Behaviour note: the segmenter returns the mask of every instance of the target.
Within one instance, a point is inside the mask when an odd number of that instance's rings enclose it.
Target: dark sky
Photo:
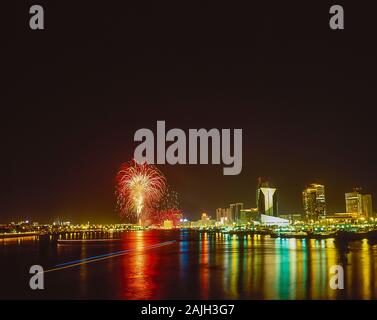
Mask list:
[[[1,161],[2,173],[0,207],[0,223],[25,218],[48,222],[58,218],[81,222],[89,220],[102,222],[119,221],[115,208],[114,193],[114,177],[120,164],[132,157],[135,146],[133,135],[136,130],[143,127],[155,129],[157,120],[165,120],[168,128],[243,128],[243,170],[240,176],[222,176],[222,166],[161,166],[169,183],[180,195],[181,207],[188,216],[196,219],[203,209],[214,215],[214,208],[238,201],[254,207],[257,176],[267,176],[278,188],[280,213],[302,212],[301,191],[305,185],[313,181],[325,184],[329,211],[344,211],[344,193],[359,185],[377,199],[376,150],[377,62],[375,12],[365,3],[313,1],[248,1],[246,6],[229,3],[177,1],[172,2],[110,1],[38,1],[45,9],[46,31],[32,31],[28,29],[28,9],[35,1],[17,1],[17,15],[10,37],[5,40],[7,50],[5,74],[8,80],[3,95],[1,135],[3,139]],[[335,31],[329,29],[329,7],[334,4],[345,4],[345,30]]]

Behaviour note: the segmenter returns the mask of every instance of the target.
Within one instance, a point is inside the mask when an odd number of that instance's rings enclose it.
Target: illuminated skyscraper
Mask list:
[[[222,223],[225,224],[232,222],[232,219],[231,212],[230,208],[217,208],[216,211],[216,219],[217,221]]]
[[[274,188],[270,187],[269,182],[260,178],[258,178],[257,199],[257,205],[259,213],[260,214],[268,215],[277,217],[278,215],[277,195],[276,188]]]
[[[258,220],[259,216],[258,213],[258,208],[251,208],[247,209],[242,209],[240,213],[241,214],[241,218],[240,218],[243,223],[245,223]]]
[[[362,196],[363,206],[363,215],[364,213],[365,217],[369,217],[367,218],[373,217],[373,210],[372,201],[372,197],[370,194],[366,194]]]
[[[348,213],[357,213],[358,215],[362,215],[363,210],[362,205],[362,194],[359,192],[362,191],[358,188],[354,188],[354,192],[345,193],[346,211]]]
[[[305,218],[309,220],[318,220],[318,218],[326,216],[326,209],[325,188],[323,185],[317,184],[311,184],[302,191],[303,203]]]
[[[368,194],[363,195],[361,192],[361,188],[354,188],[353,192],[345,193],[346,211],[348,213],[357,213],[359,217],[365,217],[365,218],[374,216],[373,215],[372,202],[372,195]]]
[[[234,204],[230,204],[230,209],[232,220],[232,221],[236,222],[241,219],[241,210],[243,210],[243,203],[236,203]]]

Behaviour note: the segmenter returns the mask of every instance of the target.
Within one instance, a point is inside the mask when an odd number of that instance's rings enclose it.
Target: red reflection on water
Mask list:
[[[122,299],[156,299],[156,295],[159,291],[157,281],[160,275],[159,255],[161,254],[160,249],[145,249],[145,247],[158,243],[155,238],[146,236],[146,232],[140,231],[126,234],[121,245],[123,250],[130,249],[137,249],[134,253],[122,257],[121,266],[121,273],[123,278],[121,280],[122,286],[120,294]]]
[[[200,250],[199,254],[200,276],[200,290],[201,298],[204,299],[208,299],[209,293],[209,287],[208,280],[209,282],[208,257],[208,246],[209,244],[208,239],[208,235],[209,234],[205,233],[201,235],[200,242],[199,250]]]

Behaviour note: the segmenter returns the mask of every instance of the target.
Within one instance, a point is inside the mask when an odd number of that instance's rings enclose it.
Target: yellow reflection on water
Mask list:
[[[297,258],[298,246],[300,246],[301,240],[294,239],[290,239],[289,244],[289,259],[290,263],[289,267],[290,271],[290,279],[292,279],[289,283],[289,297],[290,299],[294,299],[296,295],[298,275],[297,274]]]
[[[3,245],[17,244],[21,244],[25,242],[36,241],[37,241],[37,236],[25,236],[21,237],[17,237],[5,238],[0,238],[0,244]]]
[[[325,277],[325,284],[327,288],[326,292],[325,290],[326,295],[326,299],[335,299],[337,296],[337,291],[330,288],[330,276],[329,272],[330,268],[334,265],[338,265],[339,263],[339,259],[338,254],[335,247],[333,239],[326,239],[324,242],[327,249],[324,251],[326,254],[327,259],[326,260],[327,263],[326,266],[327,273]]]
[[[244,276],[244,282],[245,292],[250,293],[252,286],[253,273],[252,272],[252,250],[251,246],[252,242],[251,239],[252,235],[248,235],[245,239],[245,246],[247,249],[245,253],[244,262],[244,271],[245,269]]]
[[[238,267],[238,262],[239,254],[238,250],[239,244],[239,240],[237,236],[233,235],[231,243],[231,267],[230,282],[231,292],[234,296],[238,297],[237,286],[238,274],[239,276]]]
[[[238,258],[239,254],[238,250],[238,239],[236,235],[228,235],[226,241],[224,250],[224,268],[223,287],[232,298],[237,298],[238,296],[237,286],[238,268]]]
[[[361,281],[361,294],[364,298],[365,299],[371,299],[371,282],[370,284],[371,276],[371,258],[370,245],[369,247],[367,238],[362,240],[361,249],[361,257],[359,258],[361,274],[362,274]]]
[[[306,243],[307,239],[302,239],[304,240],[297,241],[297,245],[296,266],[296,275],[295,290],[296,294],[294,297],[293,292],[294,292],[292,289],[292,294],[290,295],[290,299],[302,299],[305,297],[306,285]]]

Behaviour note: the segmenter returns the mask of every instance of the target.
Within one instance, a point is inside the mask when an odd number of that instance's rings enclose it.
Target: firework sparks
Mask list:
[[[163,174],[154,166],[147,163],[139,164],[133,160],[122,165],[117,175],[117,186],[116,190],[117,198],[117,204],[123,218],[125,216],[131,217],[135,215],[139,223],[142,214],[147,214],[152,206],[158,201],[164,193],[166,188],[166,180]]]

